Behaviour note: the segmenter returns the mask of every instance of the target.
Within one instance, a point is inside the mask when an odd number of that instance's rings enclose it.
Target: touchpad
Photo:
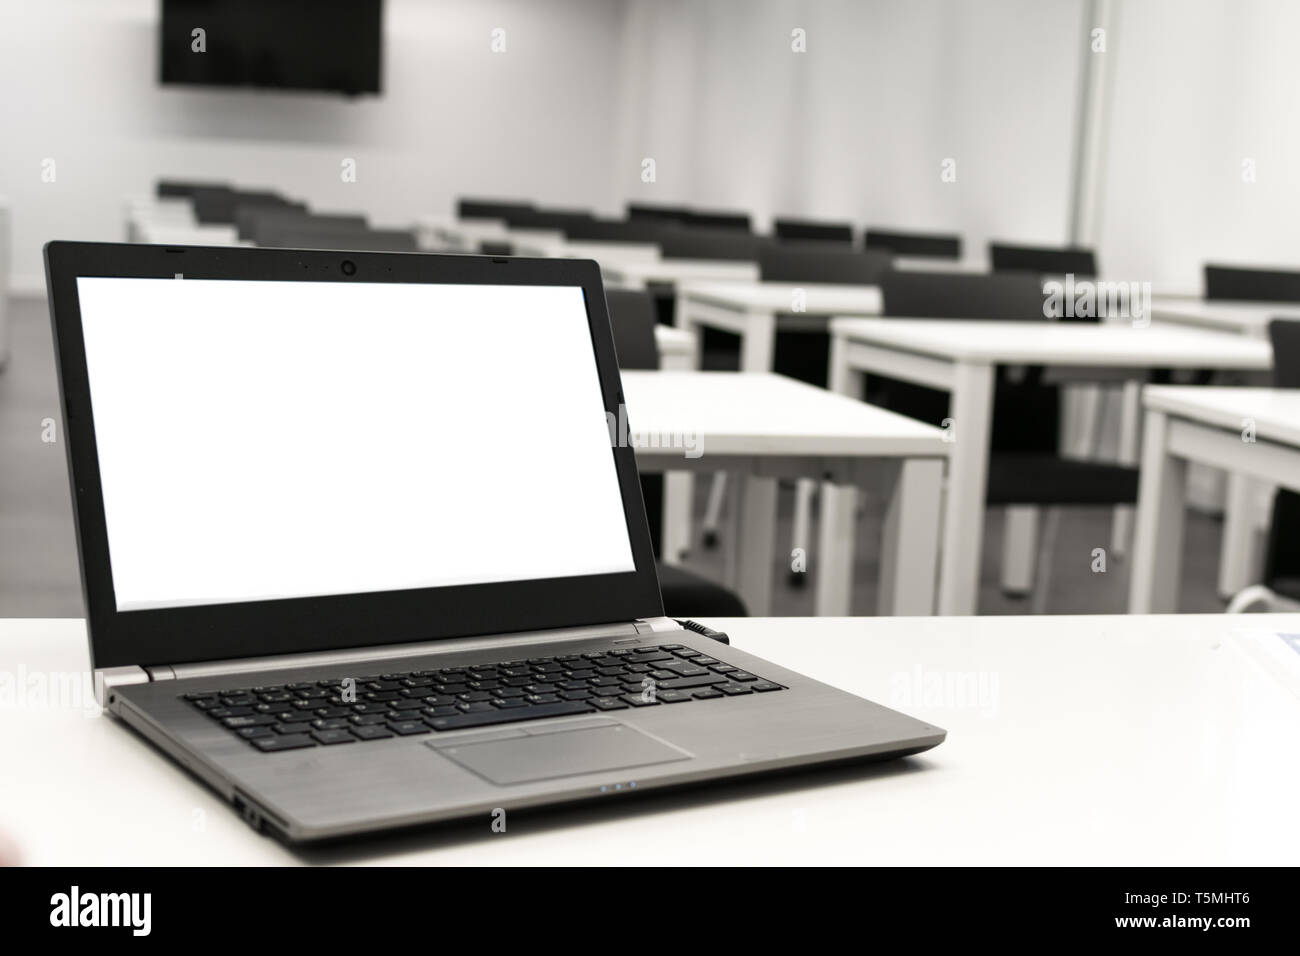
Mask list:
[[[507,785],[690,759],[691,754],[616,721],[599,720],[579,725],[566,725],[553,730],[539,728],[458,740],[430,741],[431,746],[446,757],[494,784]]]

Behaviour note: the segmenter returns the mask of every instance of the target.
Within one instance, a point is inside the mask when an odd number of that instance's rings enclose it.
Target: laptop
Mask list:
[[[800,675],[664,616],[633,449],[610,439],[623,394],[598,266],[583,260],[52,242],[45,249],[92,663],[97,691],[106,710],[220,794],[256,829],[294,843],[554,805],[624,799],[633,794],[808,766],[916,754],[942,742],[945,731]]]

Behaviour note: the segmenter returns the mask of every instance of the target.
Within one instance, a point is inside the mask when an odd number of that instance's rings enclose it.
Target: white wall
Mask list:
[[[1099,238],[1106,271],[1123,277],[1152,281],[1155,287],[1200,292],[1204,261],[1228,261],[1300,269],[1300,67],[1293,40],[1300,31],[1300,5],[1286,0],[1145,0],[1119,3],[1111,47],[1114,87],[1107,133]],[[1244,159],[1255,160],[1256,182],[1242,181]]]
[[[988,237],[1062,243],[1066,238],[1080,57],[1086,40],[1080,1],[1007,0],[973,3],[949,0],[630,0],[623,68],[623,116],[637,118],[620,129],[619,191],[649,201],[682,202],[753,209],[763,221],[772,214],[800,214],[906,228],[955,230],[967,236],[969,250],[982,256]],[[657,159],[657,183],[641,183],[639,160],[648,156]],[[939,163],[948,156],[957,160],[957,182],[942,183]],[[791,52],[791,30],[806,30],[807,53]]]
[[[15,287],[41,287],[40,245],[48,239],[122,239],[122,204],[127,196],[146,196],[159,176],[224,179],[252,185],[268,184],[323,208],[365,210],[382,222],[407,223],[419,213],[449,210],[456,194],[525,195],[553,203],[617,206],[611,178],[618,84],[601,79],[616,76],[623,10],[621,0],[386,0],[384,95],[352,101],[330,95],[224,91],[161,87],[157,82],[157,0],[0,0],[0,190],[13,204]],[[358,160],[359,182],[342,184],[339,173],[344,156]],[[490,31],[506,28],[507,53],[490,52]],[[41,182],[41,163],[55,159],[56,182]]]

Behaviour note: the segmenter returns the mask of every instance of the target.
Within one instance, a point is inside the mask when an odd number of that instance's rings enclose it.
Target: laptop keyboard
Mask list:
[[[785,688],[681,644],[664,645],[418,671],[185,694],[183,698],[263,753],[424,734],[555,717],[665,705],[779,691]]]

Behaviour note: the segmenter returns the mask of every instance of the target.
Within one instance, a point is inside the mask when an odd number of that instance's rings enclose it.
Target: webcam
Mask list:
[[[357,270],[355,262],[351,260],[343,260],[341,264],[341,273],[346,276],[351,276],[355,275]]]

